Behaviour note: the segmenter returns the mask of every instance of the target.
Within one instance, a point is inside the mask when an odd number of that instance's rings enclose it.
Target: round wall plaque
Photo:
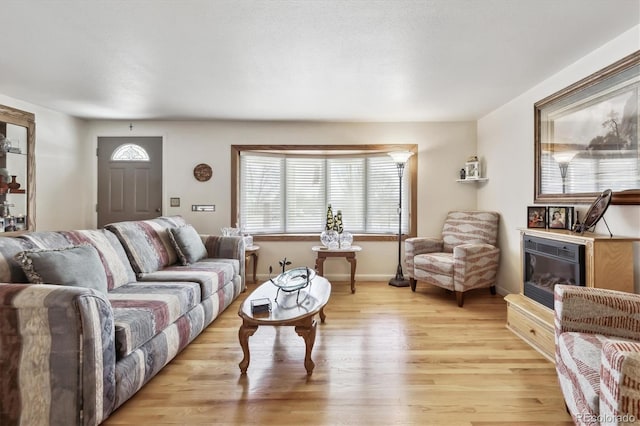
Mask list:
[[[203,163],[196,165],[193,172],[195,177],[198,181],[203,182],[208,181],[212,176],[212,167],[207,164]]]

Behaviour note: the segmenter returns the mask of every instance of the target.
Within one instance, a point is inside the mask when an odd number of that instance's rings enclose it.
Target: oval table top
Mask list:
[[[286,325],[316,314],[328,303],[331,291],[331,283],[322,276],[315,276],[307,287],[292,292],[278,291],[278,287],[268,280],[259,286],[244,300],[239,309],[238,315],[244,319],[259,325]],[[251,300],[267,298],[271,303],[271,311],[253,314],[251,308]]]

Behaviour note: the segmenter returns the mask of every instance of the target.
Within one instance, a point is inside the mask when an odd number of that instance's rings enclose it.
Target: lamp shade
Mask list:
[[[388,154],[393,160],[396,164],[405,164],[408,160],[414,153],[410,151],[395,151],[393,152],[389,152]]]
[[[553,157],[556,162],[560,164],[567,164],[571,162],[574,157],[578,154],[578,151],[561,151],[553,153]]]

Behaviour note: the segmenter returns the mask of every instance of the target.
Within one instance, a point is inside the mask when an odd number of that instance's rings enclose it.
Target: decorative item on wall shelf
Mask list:
[[[198,181],[203,182],[210,180],[212,176],[212,168],[208,164],[202,163],[195,166],[193,172],[194,176]]]
[[[476,180],[480,178],[480,162],[476,156],[471,156],[465,164],[465,180]]]

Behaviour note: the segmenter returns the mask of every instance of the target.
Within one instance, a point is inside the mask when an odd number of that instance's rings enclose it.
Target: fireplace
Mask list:
[[[581,244],[576,244],[539,237],[524,235],[523,240],[523,265],[524,295],[553,310],[553,297],[554,286],[558,284],[585,286],[585,246]]]

